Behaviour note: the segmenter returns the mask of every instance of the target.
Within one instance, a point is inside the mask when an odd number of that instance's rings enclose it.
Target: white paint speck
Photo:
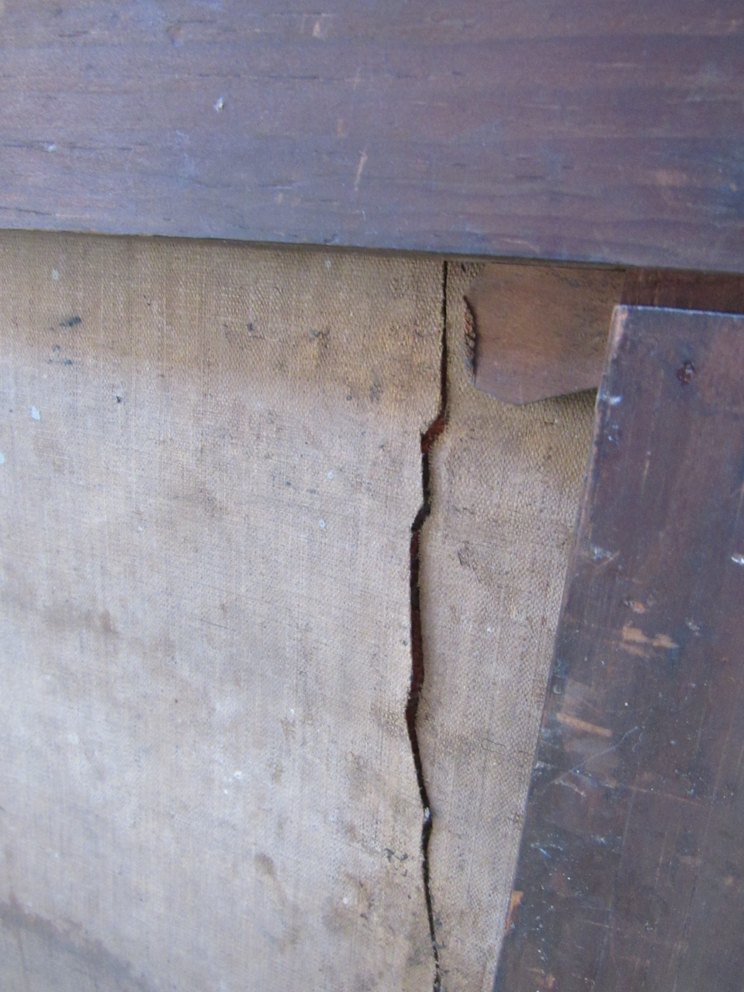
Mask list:
[[[348,897],[344,896],[342,901],[344,905],[348,905],[349,904],[349,900]]]
[[[51,143],[47,145],[47,152],[52,153],[56,150],[56,146],[57,147],[55,143]]]
[[[332,263],[331,259],[327,258],[326,260],[325,258],[324,264],[327,269],[329,269],[332,267]]]
[[[54,267],[51,271],[51,277],[53,281],[59,281],[60,275],[59,271],[55,268]]]
[[[325,520],[321,519],[319,522],[319,525],[320,529],[325,529],[326,525],[326,524]]]
[[[314,39],[321,40],[327,37],[329,25],[331,20],[331,15],[326,13],[321,13],[314,25],[312,32],[312,36]]]
[[[233,774],[233,778],[237,780],[242,780],[243,776],[243,774],[241,770],[236,770]]]
[[[42,418],[39,411],[35,406],[31,406],[30,411],[30,415],[33,420],[38,421]]]
[[[6,459],[4,453],[0,452],[0,465],[6,464],[5,463]]]
[[[731,558],[732,562],[739,565],[744,565],[744,555],[740,554],[732,555]]]
[[[225,108],[225,101],[224,97],[220,96],[216,101],[214,105],[215,111],[220,112]]]
[[[229,791],[226,787],[224,790],[223,788],[223,792],[225,795],[229,795]]]
[[[327,477],[330,481],[331,480],[334,478],[334,474],[333,471],[329,471],[327,475]]]
[[[610,396],[607,401],[609,406],[615,406],[619,405],[622,401],[622,396]]]
[[[361,182],[362,176],[368,157],[366,149],[361,152],[354,183],[354,192],[358,191]]]

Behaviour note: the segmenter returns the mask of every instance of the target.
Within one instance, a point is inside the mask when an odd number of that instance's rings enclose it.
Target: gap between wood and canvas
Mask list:
[[[417,714],[425,676],[425,663],[423,647],[419,581],[420,569],[420,541],[422,528],[431,511],[430,466],[430,451],[437,437],[441,435],[445,427],[447,410],[447,262],[443,262],[442,275],[440,395],[438,413],[421,437],[422,503],[412,524],[410,544],[410,601],[412,666],[410,689],[406,710],[406,719],[423,811],[421,847],[423,882],[434,963],[434,975],[433,992],[440,992],[441,984],[440,963],[430,885],[429,843],[432,830],[432,814],[427,792],[417,732]]]

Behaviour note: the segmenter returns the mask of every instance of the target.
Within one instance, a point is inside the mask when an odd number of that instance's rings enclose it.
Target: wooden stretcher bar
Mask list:
[[[673,0],[649,5],[648,0],[552,0],[461,0],[359,3],[337,0],[309,8],[283,1],[121,0],[1,0],[0,16],[0,227],[239,239],[743,272],[744,199],[744,21],[739,0]]]
[[[609,357],[598,400],[593,451],[574,554],[570,564],[551,677],[529,795],[519,860],[495,992],[595,990],[599,992],[690,992],[705,988],[728,992],[742,988],[744,914],[744,766],[744,531],[742,467],[744,463],[744,317],[654,308],[620,307],[615,311]]]

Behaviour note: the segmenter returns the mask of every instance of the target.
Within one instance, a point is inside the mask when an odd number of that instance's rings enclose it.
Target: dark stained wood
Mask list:
[[[594,446],[575,552],[569,570],[555,656],[531,786],[512,904],[495,987],[498,992],[594,990],[598,992],[741,992],[744,969],[744,429],[744,317],[646,308],[617,308],[613,324],[610,355],[598,402]]]
[[[521,265],[493,263],[486,265],[466,294],[473,315],[472,356],[475,386],[503,401],[518,404],[597,387],[601,380],[609,322],[613,307],[618,303],[737,313],[744,313],[744,275],[660,269],[613,270],[545,265]]]
[[[550,397],[597,387],[599,382],[607,345],[607,336],[613,309],[620,298],[625,276],[622,270],[582,268],[553,265],[496,264],[488,264],[466,293],[474,324],[474,382],[477,387],[503,401],[519,405]]]
[[[0,22],[0,226],[228,238],[738,271],[744,271],[744,22],[740,0],[488,0],[328,1],[319,7],[290,4],[283,0],[1,0]]]
[[[672,271],[660,269],[629,269],[626,273],[621,303],[638,306],[654,306],[672,308],[713,311],[723,313],[744,313],[744,277],[730,274],[683,271]]]

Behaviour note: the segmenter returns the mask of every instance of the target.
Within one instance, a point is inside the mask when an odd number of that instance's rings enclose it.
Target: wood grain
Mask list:
[[[622,294],[622,303],[629,305],[712,311],[720,313],[744,313],[744,277],[729,274],[649,269],[629,269],[626,273]]]
[[[273,0],[207,2],[203,0],[86,0],[5,0],[0,7],[0,217],[1,226],[323,244],[744,271],[744,25],[740,1],[615,0],[461,0],[377,0],[369,4],[330,0],[319,9]]]
[[[575,550],[568,577],[550,685],[529,796],[519,862],[495,989],[499,992],[593,989],[603,992],[688,992],[707,988],[725,992],[739,991],[744,967],[744,665],[744,516],[741,512],[744,453],[744,317],[644,308],[618,308],[614,318],[610,358],[598,401],[593,455]]]
[[[500,400],[517,405],[597,387],[601,381],[610,317],[616,303],[744,314],[744,277],[740,275],[677,270],[632,268],[625,271],[587,267],[491,263],[487,264],[465,294],[472,313],[472,361],[475,386]]]
[[[623,270],[568,267],[555,265],[494,264],[486,266],[466,294],[473,321],[473,369],[475,386],[500,400],[517,405],[597,387],[600,381],[613,309],[620,299],[625,279]]]

